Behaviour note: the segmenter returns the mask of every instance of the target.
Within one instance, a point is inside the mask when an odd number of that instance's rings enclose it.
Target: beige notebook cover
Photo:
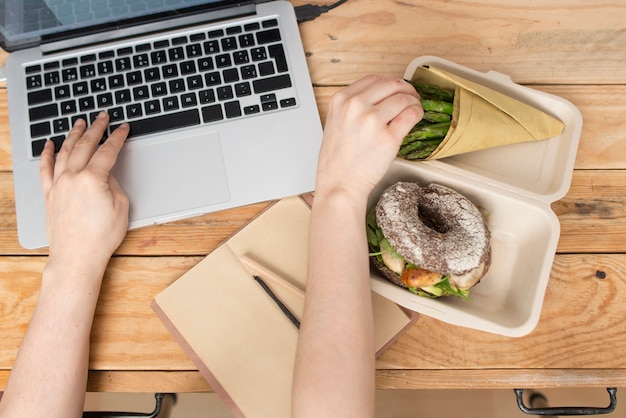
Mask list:
[[[153,309],[193,361],[212,387],[223,399],[235,416],[256,417],[290,417],[292,375],[298,334],[298,330],[252,277],[251,272],[241,263],[240,256],[250,257],[298,288],[304,290],[306,277],[308,228],[310,208],[300,196],[281,200],[271,206],[157,296],[152,303]],[[377,356],[417,319],[416,314],[409,315],[394,303],[373,292],[377,351]],[[278,286],[266,280],[272,290],[297,318],[301,318],[304,298],[286,287]]]

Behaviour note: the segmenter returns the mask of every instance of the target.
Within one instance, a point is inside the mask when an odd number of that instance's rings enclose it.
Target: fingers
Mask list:
[[[105,173],[109,173],[116,161],[119,153],[129,133],[130,129],[128,124],[124,123],[111,133],[106,142],[96,151],[88,165],[95,170]]]
[[[77,139],[72,138],[72,141],[67,145],[71,148],[69,152],[70,154],[67,161],[67,168],[71,170],[78,171],[84,168],[90,161],[107,128],[109,119],[107,112],[100,112],[89,128],[84,131],[82,135]],[[66,146],[65,141],[62,148]]]
[[[54,174],[54,168],[55,164],[54,159],[54,143],[51,141],[47,141],[45,145],[42,153],[40,157],[40,178],[44,194],[47,194],[51,187],[53,182]]]

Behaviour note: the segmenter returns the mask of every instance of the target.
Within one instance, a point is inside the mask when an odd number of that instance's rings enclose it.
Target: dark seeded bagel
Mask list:
[[[411,182],[398,182],[384,191],[376,207],[376,221],[379,227],[393,248],[409,262],[422,268],[448,276],[457,277],[464,283],[469,283],[467,277],[472,276],[472,282],[470,287],[486,274],[491,260],[490,234],[482,215],[474,204],[464,196],[453,190],[438,184],[433,184],[423,187]],[[376,267],[390,280],[396,284],[405,287],[401,282],[399,276],[377,260],[372,260]]]

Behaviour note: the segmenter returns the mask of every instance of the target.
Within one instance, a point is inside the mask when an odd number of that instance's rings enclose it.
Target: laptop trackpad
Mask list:
[[[183,132],[166,139],[146,139],[132,140],[126,143],[113,170],[113,174],[129,197],[130,205],[130,228],[137,221],[141,224],[169,221],[206,212],[202,208],[218,203],[228,201],[230,197],[218,132],[203,132],[185,136]]]

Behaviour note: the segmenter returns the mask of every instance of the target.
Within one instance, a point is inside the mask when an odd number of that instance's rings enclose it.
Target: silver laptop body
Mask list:
[[[6,67],[13,170],[19,243],[26,248],[46,247],[44,200],[40,185],[38,153],[46,140],[52,139],[58,148],[76,116],[92,120],[99,110],[108,110],[114,127],[124,121],[131,123],[131,135],[120,155],[113,172],[130,198],[130,229],[172,221],[211,212],[313,191],[322,130],[293,7],[286,1],[250,2],[183,0],[107,0],[139,5],[134,15],[126,9],[115,9],[122,17],[95,11],[87,28],[81,28],[80,18],[66,16],[67,9],[58,8],[60,1],[101,6],[106,1],[42,0],[48,8],[43,17],[54,17],[60,32],[18,40],[11,45],[7,21],[20,23],[19,1],[4,0],[3,47],[12,51],[6,61]],[[153,17],[145,7],[152,5],[159,10]],[[168,2],[195,3],[171,7]]]

